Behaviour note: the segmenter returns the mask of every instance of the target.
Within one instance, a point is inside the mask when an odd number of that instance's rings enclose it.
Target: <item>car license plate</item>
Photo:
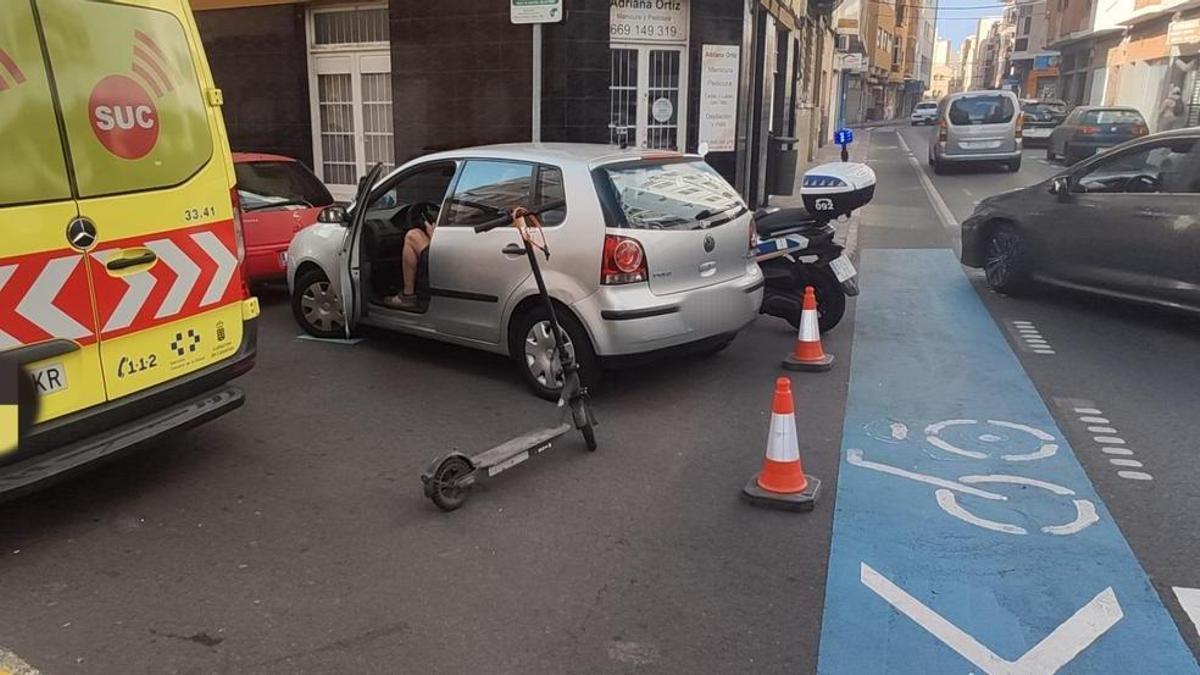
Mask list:
[[[1050,136],[1051,130],[1047,128],[1026,128],[1023,133],[1024,136],[1029,137],[1035,137],[1040,138]]]
[[[46,395],[67,389],[67,380],[64,365],[60,363],[53,363],[28,372],[30,376],[34,381],[38,395]]]
[[[961,143],[961,147],[968,150],[989,149],[997,148],[1001,145],[999,141],[976,141],[972,142],[968,141]]]
[[[831,269],[839,282],[844,282],[856,275],[856,269],[850,260],[844,254],[833,260],[829,264]]]

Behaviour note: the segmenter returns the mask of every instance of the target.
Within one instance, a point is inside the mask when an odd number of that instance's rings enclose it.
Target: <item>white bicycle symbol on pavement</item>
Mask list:
[[[1075,518],[1067,522],[1040,526],[1040,532],[1053,535],[1068,535],[1077,533],[1100,520],[1093,501],[1075,498],[1075,491],[1067,487],[1029,477],[1009,474],[970,474],[961,476],[956,480],[949,480],[866,459],[861,449],[847,449],[847,461],[852,465],[936,486],[934,495],[940,508],[948,514],[967,523],[990,530],[1015,535],[1027,535],[1029,530],[1018,524],[988,519],[975,514],[959,503],[958,495],[968,495],[996,502],[1008,501],[1008,496],[976,486],[987,485],[1014,485],[1041,489],[1059,497],[1070,497],[1075,510]],[[992,445],[1007,440],[1011,432],[1019,432],[1033,438],[1037,447],[1030,452],[1001,454],[999,458],[1012,463],[1029,462],[1054,456],[1059,448],[1053,435],[1034,427],[1001,420],[985,420],[992,428],[975,436],[975,440],[986,445]],[[947,430],[965,431],[968,426],[981,424],[977,419],[953,419],[928,425],[925,429],[925,440],[931,446],[957,456],[980,460],[992,458],[993,454],[977,449],[964,448],[943,438],[942,433]],[[888,442],[905,441],[908,437],[908,427],[902,423],[893,422],[888,425],[891,437]]]

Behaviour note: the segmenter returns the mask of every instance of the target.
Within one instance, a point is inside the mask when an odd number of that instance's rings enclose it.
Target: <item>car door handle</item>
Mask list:
[[[514,243],[513,243],[506,246],[501,252],[507,256],[516,256],[525,255],[526,249]]]
[[[138,266],[154,263],[157,259],[156,255],[153,251],[147,250],[139,255],[132,257],[118,257],[113,259],[106,263],[106,268],[111,271],[116,271]]]

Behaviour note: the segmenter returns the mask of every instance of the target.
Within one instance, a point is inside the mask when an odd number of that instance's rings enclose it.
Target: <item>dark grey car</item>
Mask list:
[[[1156,134],[1122,145],[1034,185],[984,199],[962,226],[962,263],[985,270],[989,287],[1006,294],[1026,289],[1037,281],[1200,314],[1200,127]]]
[[[1148,133],[1148,127],[1141,113],[1136,108],[1122,107],[1100,107],[1084,106],[1075,108],[1050,134],[1045,155],[1050,161],[1060,157],[1067,166],[1076,163],[1097,153]]]

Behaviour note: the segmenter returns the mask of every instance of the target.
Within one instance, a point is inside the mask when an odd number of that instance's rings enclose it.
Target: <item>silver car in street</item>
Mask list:
[[[954,165],[983,162],[1002,163],[1013,173],[1021,167],[1023,145],[1022,136],[1022,116],[1019,100],[1013,92],[1004,90],[983,90],[949,94],[939,102],[936,119],[937,131],[930,135],[928,160],[935,173],[942,174]]]
[[[508,226],[477,235],[472,227],[513,208],[566,200],[563,208],[543,214],[544,232],[551,254],[542,272],[585,383],[595,382],[603,368],[624,366],[665,354],[717,352],[759,313],[765,279],[751,255],[752,215],[734,189],[699,156],[592,145],[547,143],[498,145],[442,152],[415,159],[382,177],[347,211],[332,207],[294,237],[287,256],[287,275],[294,316],[304,331],[321,338],[345,338],[357,325],[370,325],[511,356],[537,395],[554,400],[563,380],[548,322],[516,231]],[[391,309],[382,302],[400,287],[404,236],[416,220],[415,213],[436,223],[430,245],[419,258],[416,289],[419,307],[412,310]],[[365,204],[364,218],[352,217]]]

